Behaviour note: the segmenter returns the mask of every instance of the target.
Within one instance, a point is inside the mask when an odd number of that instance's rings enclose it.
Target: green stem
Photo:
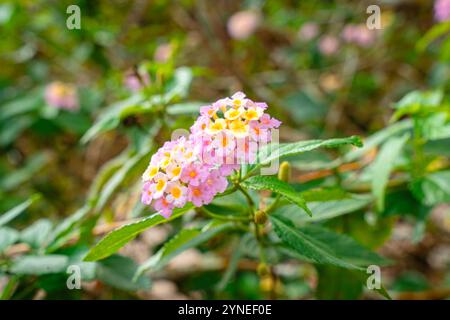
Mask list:
[[[242,187],[238,182],[235,186],[246,198],[248,203],[251,208],[251,212],[253,213],[255,205],[255,204],[249,193],[243,188]]]
[[[266,214],[270,214],[275,208],[276,210],[276,207],[278,204],[281,198],[281,197],[278,193],[275,199],[269,207],[265,210]]]

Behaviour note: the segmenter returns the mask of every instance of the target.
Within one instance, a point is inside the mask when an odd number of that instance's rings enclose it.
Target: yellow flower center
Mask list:
[[[156,186],[156,190],[159,192],[164,189],[165,185],[166,185],[166,181],[162,179],[159,179]]]
[[[171,195],[175,198],[177,199],[180,198],[181,194],[181,189],[178,187],[173,187],[171,190]]]
[[[254,109],[248,109],[247,112],[246,112],[244,117],[248,120],[256,120],[260,118],[260,114]]]
[[[161,163],[161,167],[165,168],[166,167],[168,166],[170,162],[170,158],[166,158],[162,160]]]
[[[239,117],[242,113],[242,110],[240,109],[229,109],[225,114],[225,118],[230,120],[234,120]]]
[[[74,90],[73,89],[73,88],[69,86],[62,83],[56,82],[52,87],[52,89],[55,95],[59,96],[57,97],[63,97],[72,94]]]
[[[247,126],[245,122],[239,120],[235,120],[230,123],[230,129],[234,134],[239,135],[246,134],[247,132]]]
[[[220,131],[224,129],[225,127],[225,126],[223,121],[216,120],[211,126],[211,129],[215,131]]]
[[[150,167],[144,172],[143,179],[146,180],[151,180],[159,171],[158,167]]]
[[[209,117],[213,117],[215,114],[216,113],[214,109],[209,109],[207,112],[207,113]]]
[[[189,173],[189,175],[190,177],[195,178],[197,176],[197,172],[193,170]]]
[[[242,105],[242,101],[239,99],[234,99],[233,102],[234,107],[240,107]]]
[[[200,196],[202,193],[200,189],[198,188],[194,188],[193,191],[193,195],[196,197]]]
[[[181,171],[181,167],[177,167],[179,166],[175,167],[172,171],[172,175],[176,177],[177,176],[179,175]]]

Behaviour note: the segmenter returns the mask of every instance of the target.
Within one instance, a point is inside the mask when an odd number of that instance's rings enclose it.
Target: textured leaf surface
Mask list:
[[[334,148],[345,145],[353,145],[358,147],[362,147],[362,143],[360,137],[356,136],[350,136],[352,137],[324,140],[313,140],[301,141],[293,143],[275,144],[270,144],[263,147],[259,154],[259,162],[261,165],[265,165],[277,159],[280,159],[285,157],[292,156],[306,152],[314,150],[321,147],[330,148]]]
[[[359,210],[367,206],[373,198],[369,196],[356,196],[353,198],[334,201],[318,202],[312,202],[308,203],[308,206],[312,212],[312,217],[306,217],[301,209],[296,206],[292,205],[285,206],[277,209],[274,213],[290,219],[297,225],[299,225],[310,222],[320,221],[337,217]]]
[[[183,229],[162,247],[158,252],[139,268],[137,275],[140,275],[147,270],[160,268],[167,264],[170,260],[185,250],[195,247],[209,240],[218,234],[230,229],[233,227],[233,223],[224,223],[204,229]]]
[[[423,204],[431,206],[440,203],[446,202],[450,202],[450,170],[445,170],[447,171],[442,171],[431,173],[427,175],[423,178],[413,183],[411,187],[413,193]]]
[[[4,214],[0,215],[0,227],[7,224],[8,223],[12,220],[14,219],[24,211],[35,201],[40,197],[36,195],[37,196],[33,196],[29,199],[4,213]]]
[[[37,256],[29,255],[18,258],[14,260],[12,265],[10,269],[11,272],[17,274],[23,274],[38,275],[65,272],[68,265],[69,260],[67,256],[61,255],[55,255]]]
[[[132,240],[140,233],[149,228],[172,220],[177,218],[194,207],[190,203],[184,207],[175,210],[170,218],[166,219],[160,215],[156,213],[139,221],[125,225],[109,233],[90,250],[84,259],[86,261],[96,261],[107,257],[113,254],[127,243]]]
[[[365,248],[349,237],[331,231],[321,227],[309,225],[302,228],[295,227],[289,220],[273,215],[270,217],[276,233],[286,246],[291,250],[295,252],[298,258],[302,258],[308,261],[320,264],[333,265],[349,269],[356,269],[363,270],[362,266],[366,266],[370,264],[382,264],[388,262],[376,254]]]
[[[406,134],[400,137],[394,137],[388,140],[382,147],[373,164],[370,169],[372,170],[373,177],[372,180],[372,192],[375,197],[378,210],[381,211],[384,209],[385,195],[385,191],[389,178],[394,166],[395,162],[399,156],[405,144],[409,137],[409,134]]]
[[[248,188],[256,190],[269,190],[279,194],[286,198],[286,199],[302,208],[311,217],[312,213],[306,204],[306,202],[300,193],[295,191],[292,186],[285,182],[279,180],[275,177],[271,176],[253,176],[243,182],[243,185]]]

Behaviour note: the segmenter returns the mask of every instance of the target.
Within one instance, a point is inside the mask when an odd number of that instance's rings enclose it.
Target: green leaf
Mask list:
[[[327,300],[354,300],[359,298],[363,291],[363,289],[367,284],[368,274],[365,272],[352,270],[348,270],[332,266],[321,266],[317,268],[319,277],[316,294],[316,298]],[[382,285],[380,289],[372,289],[390,301],[392,299]]]
[[[345,228],[346,234],[350,236],[361,244],[372,249],[382,246],[390,236],[396,219],[395,217],[381,217],[374,213],[370,213],[360,212],[362,213],[353,214],[350,219],[345,220]],[[373,218],[369,220],[366,216],[373,216]]]
[[[75,213],[71,215],[66,218],[56,226],[49,237],[49,245],[46,249],[47,252],[51,252],[57,249],[63,245],[67,241],[71,234],[75,226],[78,225],[89,212],[91,208],[88,206],[83,206],[82,208],[78,209]]]
[[[345,269],[333,266],[317,266],[318,276],[318,282],[316,290],[316,298],[320,300],[355,300],[359,298],[363,291],[363,282],[361,278],[361,273],[358,271]]]
[[[5,213],[0,216],[0,227],[5,225],[14,219],[24,211],[33,203],[39,199],[41,197],[38,195],[33,195],[32,197],[19,205],[9,210]]]
[[[301,192],[301,194],[306,202],[332,201],[352,198],[352,195],[346,191],[342,189],[338,188],[315,188],[317,189],[312,189]]]
[[[189,68],[181,67],[176,70],[174,74],[174,78],[171,80],[166,92],[162,94],[156,94],[149,97],[144,96],[142,93],[136,93],[127,99],[112,105],[104,110],[97,121],[85,134],[80,141],[84,144],[91,140],[99,134],[116,128],[122,120],[129,116],[142,114],[151,113],[157,110],[162,106],[166,105],[175,99],[185,97],[189,89],[192,78],[192,72]]]
[[[382,211],[384,208],[384,203],[385,191],[389,178],[394,166],[395,162],[401,153],[403,148],[409,137],[409,134],[406,134],[401,137],[394,137],[388,140],[382,147],[379,153],[370,168],[373,175],[372,182],[372,192],[376,199],[377,210]]]
[[[397,110],[392,117],[391,121],[394,121],[405,115],[414,115],[420,113],[433,113],[440,110],[440,109],[444,110],[446,109],[441,107],[441,103],[443,98],[443,92],[440,90],[433,91],[414,91],[407,94],[398,102],[393,106]]]
[[[216,289],[219,291],[223,291],[232,278],[236,273],[239,261],[243,255],[244,249],[247,245],[249,240],[252,236],[251,234],[247,233],[239,239],[238,243],[233,250],[226,270],[222,277],[221,281],[217,284]]]
[[[270,218],[274,227],[275,232],[289,249],[294,252],[297,257],[314,263],[337,266],[349,269],[364,270],[361,266],[366,266],[372,264],[384,264],[388,262],[376,254],[363,247],[351,238],[344,235],[338,234],[321,227],[310,225],[300,228],[295,227],[290,220],[271,214]]]
[[[425,153],[440,156],[445,156],[449,157],[450,155],[450,150],[449,145],[450,147],[450,138],[447,138],[443,139],[439,139],[435,140],[427,141],[423,147]]]
[[[98,212],[103,209],[107,202],[120,185],[124,180],[130,171],[144,158],[151,152],[151,147],[152,146],[148,145],[141,149],[138,153],[131,157],[123,164],[121,168],[114,173],[108,181],[104,184],[103,188],[100,192],[97,202],[96,201],[95,211]]]
[[[408,132],[412,129],[413,125],[411,119],[405,119],[389,126],[375,133],[366,139],[362,148],[353,150],[349,152],[342,157],[343,162],[350,162],[355,160],[361,157],[366,154],[372,149],[376,147],[388,139],[394,136],[402,135],[406,132]]]
[[[185,102],[187,103],[182,103],[171,105],[167,107],[166,112],[168,115],[172,115],[195,114],[195,115],[199,113],[199,110],[201,106],[207,105],[207,103],[197,102]]]
[[[289,201],[297,205],[304,210],[311,217],[312,213],[306,204],[306,202],[300,193],[295,191],[292,186],[285,182],[279,180],[275,177],[271,176],[253,176],[243,182],[242,185],[248,188],[256,190],[269,190],[279,194],[284,197]]]
[[[404,96],[401,100],[394,105],[394,109],[401,109],[408,108],[413,105],[426,106],[438,106],[441,102],[443,98],[443,92],[440,90],[433,91],[414,91],[410,92]]]
[[[109,233],[90,250],[84,259],[84,261],[96,261],[107,257],[113,254],[127,243],[135,238],[139,234],[149,228],[175,219],[193,208],[193,204],[189,204],[184,207],[179,209],[175,209],[171,217],[167,219],[156,213],[139,221],[125,225]]]
[[[309,202],[308,206],[312,213],[312,217],[306,217],[301,209],[296,206],[292,205],[285,206],[277,209],[272,213],[280,216],[291,219],[297,226],[305,224],[305,223],[321,221],[334,218],[340,216],[362,209],[371,203],[373,197],[367,196],[353,196],[352,198],[337,201],[315,202]]]
[[[417,126],[420,131],[421,137],[426,140],[435,140],[449,138],[450,136],[450,124],[447,119],[448,117],[446,113],[442,112],[439,112],[432,114],[425,118],[419,120],[422,120],[417,122]]]
[[[47,219],[40,219],[25,229],[21,231],[20,238],[21,241],[28,244],[33,248],[40,248],[46,244],[49,238],[50,233],[52,229],[52,223]]]
[[[446,21],[441,23],[435,24],[432,28],[428,30],[424,36],[416,43],[416,47],[419,52],[423,51],[434,41],[438,38],[446,34],[450,31],[450,21]]]
[[[113,255],[104,260],[97,262],[95,272],[96,278],[109,285],[124,290],[133,291],[143,289],[148,289],[150,286],[150,279],[144,276],[133,279],[138,267],[136,263],[132,259],[118,255]]]
[[[1,228],[0,229],[0,253],[11,245],[15,243],[19,238],[19,233],[15,230],[11,228],[5,227]]]
[[[141,275],[144,272],[149,269],[156,270],[166,265],[169,261],[182,252],[186,250],[197,246],[207,241],[222,232],[232,229],[234,223],[222,223],[224,224],[212,225],[208,225],[202,229],[183,229],[163,246],[159,251],[141,266],[137,272],[137,276]]]
[[[19,276],[14,275],[14,276],[9,277],[8,282],[4,287],[2,292],[0,294],[0,300],[7,300],[11,299],[12,295],[13,295],[19,281]]]
[[[31,91],[26,95],[21,97],[17,97],[1,106],[2,111],[0,115],[0,121],[11,120],[12,117],[16,117],[23,114],[30,113],[40,108],[44,104],[43,97],[43,87]]]
[[[432,288],[432,286],[424,275],[416,271],[406,271],[401,274],[397,277],[392,285],[391,290],[395,292],[419,292],[428,290]]]
[[[9,271],[15,274],[30,275],[39,275],[65,272],[68,265],[69,260],[67,256],[61,255],[52,255],[40,256],[29,255],[16,258],[18,259],[14,260]]]
[[[184,98],[188,93],[193,77],[193,73],[191,69],[187,67],[180,67],[175,70],[174,76],[168,86],[167,91],[164,96],[164,100],[165,104],[166,104],[175,99]]]
[[[0,180],[0,188],[4,191],[10,191],[16,188],[23,183],[32,179],[35,174],[39,172],[48,161],[49,157],[47,153],[42,152],[34,155],[28,159],[24,167],[14,171],[10,174],[7,175]]]
[[[415,181],[411,184],[411,189],[413,193],[423,204],[431,206],[442,203],[449,202],[450,200],[450,169],[445,171],[440,171],[428,174],[419,180]]]
[[[109,161],[103,165],[94,180],[91,184],[88,194],[88,198],[89,206],[93,206],[93,204],[98,200],[98,195],[103,187],[120,168],[121,168],[128,158],[128,149],[118,156]]]
[[[4,147],[9,145],[15,142],[18,136],[33,124],[35,120],[32,115],[23,115],[18,117],[7,120],[5,124],[0,124],[0,146]]]
[[[120,123],[120,121],[123,117],[123,115],[128,115],[130,109],[143,102],[145,98],[142,94],[138,93],[138,94],[133,95],[126,99],[118,102],[102,110],[102,112],[98,120],[94,124],[84,135],[80,142],[84,144],[91,140],[99,134],[108,131],[117,127]]]
[[[314,150],[321,147],[330,148],[334,148],[339,147],[345,145],[353,145],[358,147],[362,147],[362,142],[360,137],[356,136],[350,136],[352,137],[324,140],[315,140],[301,141],[293,143],[275,144],[270,144],[263,147],[259,153],[259,161],[258,161],[260,165],[266,165],[277,159],[280,159],[285,157],[297,155],[306,152]]]

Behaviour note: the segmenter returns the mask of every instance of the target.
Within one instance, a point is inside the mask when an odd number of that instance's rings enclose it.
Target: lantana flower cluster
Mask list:
[[[191,132],[189,136],[166,142],[152,157],[149,165],[142,177],[144,182],[142,192],[141,201],[146,205],[152,205],[157,212],[168,219],[172,213],[174,208],[182,208],[188,201],[197,207],[210,203],[216,194],[224,192],[228,185],[227,177],[240,168],[240,163],[255,163],[258,150],[262,145],[271,141],[272,129],[278,128],[281,122],[265,113],[268,104],[253,101],[245,97],[244,93],[238,92],[230,98],[221,99],[212,104],[201,108],[200,115],[191,128]]]
[[[191,128],[191,133],[196,145],[201,146],[202,157],[203,161],[210,163],[217,163],[235,169],[236,164],[238,169],[240,163],[255,163],[259,147],[270,142],[272,135],[272,129],[278,128],[281,122],[264,112],[268,107],[266,103],[256,102],[246,98],[244,93],[238,92],[230,98],[220,99],[211,105],[200,108],[200,115],[194,124]]]

